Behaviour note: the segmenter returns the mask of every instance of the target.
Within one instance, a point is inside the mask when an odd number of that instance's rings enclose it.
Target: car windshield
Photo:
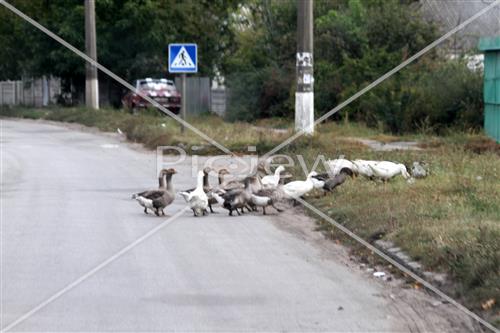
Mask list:
[[[146,81],[140,81],[139,84],[139,88],[141,89],[154,90],[175,90],[175,86],[174,86],[173,82],[169,81],[154,80],[148,81],[150,80]]]

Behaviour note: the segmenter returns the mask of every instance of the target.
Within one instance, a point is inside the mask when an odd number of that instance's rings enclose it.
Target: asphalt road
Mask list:
[[[294,331],[414,331],[459,331],[471,329],[470,322],[448,305],[431,306],[437,300],[419,291],[411,291],[375,279],[350,263],[342,251],[326,243],[307,220],[292,214],[285,218],[247,214],[240,217],[230,217],[219,207],[218,213],[195,219],[190,212],[185,212],[149,238],[77,285],[11,329],[15,331]],[[2,119],[2,184],[2,327],[5,327],[167,219],[144,214],[136,202],[130,199],[131,193],[156,186],[156,155],[132,147],[115,136],[86,132],[46,123]],[[190,172],[190,165],[186,162],[176,167],[179,172],[174,178],[175,187],[180,190],[192,187],[195,181]],[[171,216],[185,206],[180,196],[165,212]]]

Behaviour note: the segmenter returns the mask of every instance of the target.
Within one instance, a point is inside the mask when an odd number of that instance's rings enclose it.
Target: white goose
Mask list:
[[[208,200],[207,195],[204,190],[203,185],[204,172],[199,170],[197,177],[197,186],[193,191],[189,192],[182,192],[178,193],[186,200],[193,212],[195,216],[199,216],[207,214]]]
[[[317,175],[317,173],[313,171],[313,172],[309,173],[305,181],[293,181],[283,185],[283,190],[287,198],[292,199],[296,199],[311,191],[314,187],[314,183],[312,177]]]
[[[385,182],[390,179],[400,174],[406,179],[411,177],[406,168],[404,164],[391,162],[387,161],[381,161],[373,165],[368,163],[369,168],[373,171],[374,176],[381,179]]]
[[[261,179],[261,183],[264,188],[276,188],[278,185],[280,181],[280,173],[286,169],[281,165],[276,168],[274,175],[269,175],[265,176]]]
[[[332,176],[334,176],[338,175],[343,168],[347,168],[351,170],[355,173],[357,173],[357,168],[355,164],[351,161],[346,159],[335,159],[331,160],[325,161],[330,172],[328,173]]]
[[[370,178],[374,177],[374,174],[372,168],[370,168],[370,165],[373,166],[380,162],[378,161],[357,159],[353,161],[354,167],[355,165],[355,170],[353,170],[356,174],[361,175],[365,177]]]

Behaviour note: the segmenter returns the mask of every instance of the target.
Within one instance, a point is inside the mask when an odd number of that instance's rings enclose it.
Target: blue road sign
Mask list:
[[[197,45],[189,43],[184,44],[182,43],[178,43],[174,44],[169,44],[169,67],[168,69],[170,73],[197,73],[198,66],[197,65]]]

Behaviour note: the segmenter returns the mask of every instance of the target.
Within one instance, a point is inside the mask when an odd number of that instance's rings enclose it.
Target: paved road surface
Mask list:
[[[274,218],[248,215],[232,218],[219,208],[220,213],[196,219],[188,211],[146,241],[113,262],[12,329],[22,331],[354,331],[454,331],[469,328],[466,318],[457,319],[455,311],[444,305],[433,307],[428,304],[435,300],[419,292],[408,292],[378,281],[347,263],[341,254],[330,253],[305,234],[291,232]],[[114,136],[85,132],[41,122],[2,120],[2,282],[3,328],[118,251],[161,223],[165,219],[146,215],[130,197],[132,192],[155,186],[155,155],[131,147]],[[177,167],[180,173],[174,177],[176,189],[190,188],[194,183],[186,163]],[[185,206],[179,197],[165,212],[171,215]]]

